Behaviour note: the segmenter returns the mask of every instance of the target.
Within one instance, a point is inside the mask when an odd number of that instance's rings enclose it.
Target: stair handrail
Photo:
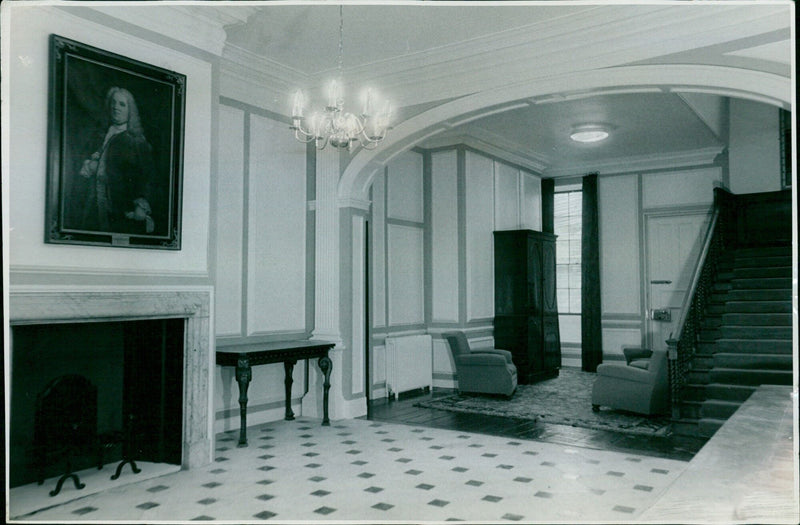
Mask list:
[[[692,275],[689,287],[683,301],[675,327],[666,341],[668,348],[670,394],[673,418],[680,418],[680,393],[685,385],[690,362],[696,351],[701,319],[709,298],[713,279],[716,269],[718,256],[722,249],[723,240],[722,213],[722,204],[725,190],[719,189],[715,193],[714,204],[710,221],[704,237],[702,248]]]

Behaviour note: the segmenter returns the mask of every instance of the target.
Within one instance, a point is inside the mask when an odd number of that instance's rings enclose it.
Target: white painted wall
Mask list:
[[[305,146],[296,141],[286,130],[285,123],[251,114],[249,171],[248,220],[247,335],[305,330],[306,283],[306,165]]]
[[[541,201],[542,197],[541,182],[541,178],[532,174],[522,171],[521,174],[521,228],[541,231],[542,227],[542,216]]]
[[[394,158],[388,165],[386,172],[386,235],[387,317],[389,326],[393,326],[423,323],[425,318],[424,305],[424,233],[423,162],[422,155],[416,152],[408,151]]]
[[[711,205],[713,201],[713,191],[716,184],[721,183],[721,170],[716,167],[644,174],[642,180],[643,208],[647,209],[662,207],[702,205]]]
[[[9,218],[10,268],[13,284],[15,271],[26,271],[55,275],[65,284],[72,281],[71,274],[77,272],[93,275],[100,279],[113,275],[120,284],[135,276],[192,277],[207,278],[209,270],[208,246],[211,163],[212,66],[209,62],[160,45],[143,37],[121,32],[71,15],[55,7],[27,6],[12,12],[14,31],[9,42],[9,56],[14,57],[10,62],[3,83],[9,83],[8,120],[4,130],[9,143],[7,163],[8,184],[15,194],[10,201]],[[44,244],[45,193],[47,170],[49,34],[56,34],[121,55],[187,75],[183,202],[182,250],[176,251]]]
[[[703,168],[683,169],[635,174],[604,176],[598,179],[599,224],[601,267],[601,295],[603,346],[604,356],[608,359],[622,359],[622,347],[639,346],[646,337],[644,318],[646,306],[643,302],[645,284],[642,263],[644,259],[643,228],[645,213],[678,213],[710,207],[713,202],[713,189],[722,182],[722,168],[714,166]],[[580,343],[580,332],[577,336]]]
[[[286,131],[285,123],[267,117],[258,108],[242,105],[219,104],[219,146],[216,211],[216,271],[214,276],[218,317],[215,333],[223,344],[229,337],[244,344],[253,337],[281,338],[283,334],[295,334],[306,330],[306,259],[307,198],[306,193],[306,147],[295,141]],[[284,370],[281,364],[259,366],[254,372],[248,395],[248,424],[282,419],[285,394],[283,384]],[[227,430],[238,426],[238,391],[232,367],[217,367],[215,389],[216,431]],[[295,413],[301,414],[299,399],[304,389],[304,373],[301,365],[294,368],[294,396]]]
[[[730,187],[731,193],[742,194],[781,190],[780,165],[780,120],[778,108],[755,102],[739,99],[732,99],[730,103],[730,136],[729,155]]]
[[[432,254],[431,258],[432,272],[432,322],[446,322],[457,323],[459,319],[459,251],[457,168],[457,157],[455,149],[431,154],[432,172],[432,215],[431,219],[432,241]]]
[[[494,163],[491,159],[467,150],[465,172],[466,186],[465,204],[466,210],[466,295],[467,321],[494,317],[494,266],[493,237],[495,213],[494,184]]]
[[[217,316],[216,331],[217,336],[238,336],[242,334],[243,301],[243,245],[244,219],[243,215],[244,193],[244,110],[221,105],[219,109],[219,140],[217,182],[216,225],[216,291],[215,295]]]
[[[601,306],[603,314],[639,314],[641,310],[640,299],[641,288],[639,238],[640,216],[638,200],[639,187],[637,174],[611,177],[602,177],[598,179],[598,201],[601,279]]]
[[[494,161],[494,228],[497,230],[507,230],[520,228],[522,222],[520,215],[520,170],[516,168]]]
[[[423,222],[423,159],[421,154],[414,152],[405,152],[392,159],[388,166],[388,173],[387,184],[388,188],[387,217],[394,219],[406,220],[419,223]]]
[[[388,259],[387,269],[388,273],[388,318],[390,326],[414,324],[420,324],[424,322],[424,284],[423,251],[423,229],[401,225],[390,224],[387,229]]]

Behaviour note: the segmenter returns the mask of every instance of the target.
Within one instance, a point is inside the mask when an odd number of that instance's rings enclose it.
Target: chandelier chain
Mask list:
[[[339,77],[342,78],[343,76],[343,7],[341,4],[339,7],[339,36],[338,59],[338,69]]]

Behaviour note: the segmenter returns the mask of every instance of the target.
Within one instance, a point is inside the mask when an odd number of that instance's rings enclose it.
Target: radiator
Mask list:
[[[415,389],[427,387],[432,389],[432,340],[430,335],[410,335],[412,336],[386,337],[386,374],[388,395],[397,398],[398,394]]]

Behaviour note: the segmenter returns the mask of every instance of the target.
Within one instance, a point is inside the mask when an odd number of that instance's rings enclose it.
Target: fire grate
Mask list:
[[[70,374],[54,378],[37,397],[36,406],[33,443],[37,466],[38,485],[44,484],[44,470],[49,466],[63,462],[65,466],[64,473],[58,481],[55,489],[50,492],[51,496],[58,495],[65,481],[71,479],[77,489],[82,489],[84,485],[73,471],[73,462],[78,455],[97,451],[97,387],[86,378],[80,375]]]

